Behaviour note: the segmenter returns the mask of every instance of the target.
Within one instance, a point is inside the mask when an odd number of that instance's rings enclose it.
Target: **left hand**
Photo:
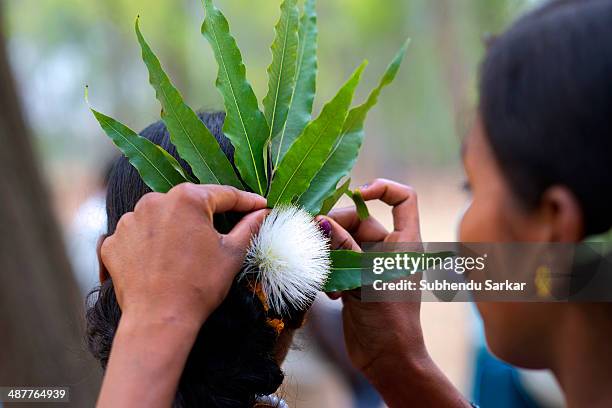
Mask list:
[[[333,298],[343,298],[343,319],[346,345],[349,355],[354,365],[373,381],[378,381],[374,378],[380,370],[390,370],[397,361],[397,356],[404,356],[411,361],[422,360],[427,354],[423,340],[420,322],[420,297],[411,302],[396,303],[374,302],[362,302],[360,289],[338,293],[329,294]],[[320,224],[324,220],[331,224],[331,245],[333,249],[349,249],[359,251],[361,242],[421,243],[417,199],[415,191],[409,186],[385,179],[378,179],[370,184],[359,189],[365,201],[380,200],[392,207],[394,231],[388,232],[373,216],[361,221],[354,207],[332,211],[328,217],[318,217]]]
[[[414,189],[410,186],[385,179],[376,179],[371,183],[359,188],[360,193],[365,201],[379,200],[392,207],[393,223],[393,229],[390,233],[378,220],[371,216],[364,220],[360,219],[354,207],[350,207],[333,210],[328,217],[319,216],[319,220],[326,219],[332,224],[331,244],[334,249],[347,249],[358,250],[362,242],[386,242],[421,243],[421,238],[417,195]]]

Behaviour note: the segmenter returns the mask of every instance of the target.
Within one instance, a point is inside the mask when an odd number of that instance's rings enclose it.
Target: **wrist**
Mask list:
[[[388,406],[392,408],[405,406],[407,399],[419,406],[442,406],[452,408],[465,408],[470,406],[461,394],[435,364],[424,347],[416,351],[412,350],[407,353],[400,353],[380,359],[371,365],[365,373],[368,379],[380,393]]]
[[[143,307],[135,306],[126,308],[122,313],[118,329],[133,335],[144,333],[151,335],[165,331],[174,333],[174,335],[189,339],[196,337],[208,315],[202,317],[167,308],[158,309],[153,307]]]
[[[211,314],[212,309],[198,301],[191,300],[184,296],[165,296],[158,296],[152,301],[149,299],[135,299],[120,305],[122,312],[122,320],[131,326],[160,325],[172,327],[178,330],[187,331],[198,331]]]
[[[404,383],[408,378],[413,379],[421,378],[427,374],[428,369],[433,363],[424,345],[422,346],[412,347],[407,344],[404,349],[391,353],[387,353],[373,361],[370,365],[363,370],[363,373],[370,382],[377,387],[388,387],[395,388],[398,382]]]
[[[139,314],[130,309],[123,314],[114,337],[110,356],[98,404],[99,407],[129,406],[169,406],[177,387],[186,362],[198,334],[200,326],[184,319],[167,319]]]

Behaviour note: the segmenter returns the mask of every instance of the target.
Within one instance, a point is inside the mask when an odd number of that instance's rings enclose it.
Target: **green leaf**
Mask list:
[[[287,119],[281,132],[273,140],[272,153],[274,168],[278,166],[293,142],[302,132],[311,119],[312,110],[316,89],[316,79],[318,66],[317,59],[317,40],[318,34],[317,27],[316,0],[306,0],[300,23],[298,35],[299,39],[299,45],[297,57],[297,70],[295,74],[295,85],[291,96],[288,110]]]
[[[285,0],[281,5],[281,16],[276,26],[276,35],[271,48],[273,59],[268,69],[269,85],[268,93],[263,101],[265,116],[270,128],[269,140],[271,140],[281,132],[285,124],[295,84],[295,80],[297,63],[298,41],[299,11],[296,0]]]
[[[136,32],[142,51],[142,57],[148,70],[150,83],[155,90],[157,98],[162,106],[162,118],[168,129],[172,142],[176,147],[180,155],[190,166],[201,184],[214,184],[229,185],[239,188],[243,187],[227,157],[221,149],[216,139],[192,109],[185,104],[180,94],[165,73],[158,59],[144,39],[139,27],[139,22],[137,18],[135,25]]]
[[[348,250],[330,250],[331,266],[330,273],[322,291],[329,292],[333,292],[356,289],[362,286],[361,281],[364,263],[363,258],[364,254]]]
[[[155,145],[161,152],[164,156],[172,165],[174,169],[178,172],[189,182],[196,184],[198,183],[198,181],[193,179],[193,177],[188,174],[187,173],[184,168],[180,165],[176,159],[160,146],[159,145]]]
[[[347,190],[347,195],[352,199],[355,204],[357,213],[360,220],[365,220],[370,217],[369,211],[360,191],[356,190],[352,192]]]
[[[202,33],[211,45],[219,68],[216,85],[225,101],[226,117],[223,131],[230,140],[235,149],[234,160],[242,178],[251,189],[261,195],[265,195],[268,182],[267,177],[267,169],[264,162],[264,152],[269,133],[268,125],[263,114],[259,109],[255,93],[246,78],[246,69],[243,63],[242,56],[235,40],[230,33],[229,25],[225,17],[213,4],[212,0],[203,0],[206,13],[206,17],[202,26]]]
[[[376,105],[382,89],[392,83],[398,72],[405,55],[409,41],[405,42],[388,67],[379,84],[371,93],[365,103],[353,109],[349,113],[339,140],[310,185],[309,189],[299,198],[298,203],[313,213],[318,213],[323,200],[333,191],[340,180],[349,174],[354,166],[364,139],[364,123],[371,108]]]
[[[330,250],[331,266],[330,273],[322,291],[329,292],[337,292],[351,290],[359,288],[363,285],[362,278],[364,273],[367,277],[371,277],[373,261],[373,259],[379,257],[386,258],[386,257],[406,254],[410,257],[416,257],[421,258],[424,253],[416,252],[358,252],[347,250]],[[409,276],[411,275],[411,271],[403,270],[389,270],[378,276],[381,280],[386,282]],[[446,258],[456,255],[450,251],[439,252],[425,253],[424,258]],[[423,270],[421,267],[414,272],[419,272]]]
[[[361,75],[367,63],[365,61],[355,72],[338,93],[323,109],[319,117],[308,125],[292,145],[278,167],[274,175],[268,196],[268,204],[272,207],[281,204],[290,203],[308,189],[310,183],[319,170],[324,159],[328,156],[340,134]]]
[[[168,191],[173,187],[187,181],[181,172],[176,169],[181,167],[176,160],[164,150],[147,139],[138,135],[132,130],[119,122],[103,114],[91,109],[92,112],[107,135],[111,138],[113,142],[128,159],[131,164],[137,169],[144,182],[154,191],[164,193]]]
[[[342,196],[348,191],[351,180],[349,177],[343,184],[328,197],[324,200],[321,209],[314,212],[310,212],[315,215],[317,212],[322,215],[327,215],[333,208]],[[304,208],[308,211],[311,209]]]

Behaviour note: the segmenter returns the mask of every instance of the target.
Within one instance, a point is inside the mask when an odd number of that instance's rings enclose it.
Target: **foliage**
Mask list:
[[[124,154],[128,157],[131,164],[138,169],[141,174],[146,174],[146,182],[149,187],[155,191],[162,192],[167,192],[173,187],[187,181],[177,161],[164,150],[147,139],[138,135],[126,126],[111,118],[92,109],[92,112],[104,131]]]
[[[286,120],[279,135],[274,134],[272,141],[272,157],[276,168],[292,143],[302,132],[310,120],[316,91],[316,80],[318,67],[317,56],[317,38],[318,34],[317,27],[317,17],[315,7],[315,0],[306,0],[303,14],[300,21],[298,33],[298,50],[295,77],[295,82],[293,86],[289,103]]]
[[[356,160],[364,137],[364,123],[369,111],[377,102],[381,91],[395,79],[406,50],[407,43],[402,47],[365,103],[351,110],[353,98],[367,63],[362,64],[332,99],[326,104],[317,118],[311,120],[317,73],[317,20],[314,0],[307,0],[300,19],[297,0],[283,0],[272,46],[272,61],[268,69],[269,84],[262,111],[249,81],[241,52],[224,15],[210,0],[202,0],[206,14],[201,31],[211,46],[218,66],[217,87],[225,103],[226,116],[223,130],[235,149],[234,159],[239,175],[235,173],[214,137],[184,100],[172,83],[141,33],[137,18],[135,29],[151,84],[162,107],[161,116],[181,157],[189,164],[200,183],[226,184],[253,191],[268,198],[268,206],[273,207],[288,204],[298,204],[314,215],[330,209],[342,194],[348,192],[348,183],[336,190],[337,183],[351,172]],[[190,180],[170,155],[136,134],[126,126],[91,109],[102,128],[139,172],[145,183],[155,191],[167,192],[173,185]],[[351,194],[361,217],[370,216],[360,194],[357,190]]]
[[[317,119],[309,123],[301,135],[294,141],[281,162],[275,170],[268,199],[270,206],[293,203],[295,199],[308,189],[313,179],[320,169],[326,158],[331,152],[342,131],[342,127],[348,113],[354,93],[366,64],[364,62],[355,72],[342,88],[333,100],[326,105]]]
[[[360,191],[358,189],[354,191],[347,190],[345,194],[352,199],[355,204],[357,213],[360,220],[364,220],[370,217],[369,211]]]
[[[373,275],[371,267],[374,263],[374,258],[386,258],[390,256],[390,252],[368,252],[362,253],[345,250],[340,250],[331,252],[331,258],[332,264],[330,276],[325,285],[324,290],[327,292],[336,292],[356,289],[362,286],[364,283],[362,278],[366,278],[366,285],[375,276],[382,281],[392,281],[411,276],[415,272],[419,272],[423,269],[418,269],[411,271],[401,269],[389,270],[382,275]],[[417,252],[394,252],[393,256],[399,255],[402,256],[406,255],[411,258],[421,258],[425,259],[434,258],[446,258],[454,255],[454,253],[449,251],[442,252],[423,253]]]
[[[217,141],[192,109],[186,105],[178,91],[172,84],[163,70],[159,61],[145,40],[140,31],[137,18],[135,29],[142,51],[142,57],[148,69],[150,82],[156,92],[157,97],[162,106],[162,118],[169,131],[172,143],[176,146],[179,153],[189,164],[201,184],[216,184],[231,185],[239,188],[243,186],[238,179],[226,155],[218,148]]]
[[[340,179],[349,174],[355,163],[364,138],[364,125],[368,112],[377,102],[382,89],[393,82],[398,72],[405,55],[409,42],[407,41],[390,64],[377,87],[372,91],[366,102],[350,111],[344,124],[343,129],[333,149],[325,159],[322,166],[306,191],[300,196],[298,203],[311,212],[316,213],[320,211],[322,202],[332,193]],[[328,212],[322,211],[325,215]]]

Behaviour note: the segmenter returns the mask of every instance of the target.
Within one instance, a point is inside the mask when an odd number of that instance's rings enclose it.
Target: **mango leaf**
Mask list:
[[[181,167],[174,158],[158,146],[147,139],[138,135],[134,131],[117,121],[103,114],[91,109],[92,112],[104,131],[113,142],[128,159],[131,164],[137,169],[144,182],[154,191],[163,193],[167,192],[173,187],[187,181],[183,174],[176,169]]]
[[[168,129],[172,142],[176,147],[180,155],[190,166],[201,184],[216,184],[229,185],[239,188],[243,187],[227,157],[221,149],[216,139],[192,109],[185,104],[182,97],[163,70],[159,61],[145,40],[139,28],[139,22],[137,18],[135,26],[136,33],[142,50],[142,57],[148,70],[150,83],[155,90],[157,98],[162,106],[162,118]]]
[[[318,66],[317,59],[317,40],[318,34],[317,27],[316,0],[306,0],[303,13],[300,22],[298,34],[299,39],[298,43],[297,66],[294,89],[290,99],[287,118],[280,134],[275,134],[272,145],[272,153],[274,168],[278,166],[295,139],[300,135],[311,119],[312,110],[316,89],[316,79]]]
[[[285,0],[281,5],[281,16],[275,28],[276,35],[271,48],[273,58],[268,70],[268,93],[263,101],[264,113],[270,128],[269,140],[271,140],[282,131],[286,120],[294,88],[297,63],[299,12],[296,0]]]
[[[329,154],[341,132],[356,88],[367,63],[364,62],[329,103],[325,105],[319,117],[308,125],[292,145],[276,170],[270,188],[268,196],[268,205],[272,207],[279,205],[293,202],[294,198],[298,197],[305,191],[320,168],[321,164]]]
[[[362,196],[361,192],[358,189],[352,192],[348,190],[346,194],[352,199],[355,204],[357,213],[360,220],[365,220],[370,217],[370,214],[367,206]]]
[[[330,273],[322,291],[329,292],[334,292],[355,289],[361,287],[363,267],[363,254],[358,252],[347,250],[330,250],[331,266]]]
[[[382,89],[392,83],[398,72],[405,55],[409,41],[405,42],[388,67],[379,84],[371,93],[365,103],[353,109],[349,113],[339,140],[310,185],[309,189],[299,198],[298,203],[314,214],[318,213],[323,200],[331,194],[339,181],[350,173],[356,162],[364,137],[364,123],[371,108],[376,105]]]
[[[176,171],[180,173],[187,181],[198,185],[198,181],[194,179],[191,175],[188,174],[178,162],[176,159],[160,146],[159,145],[155,145],[161,152],[164,156],[170,163]]]
[[[310,212],[315,214],[318,212],[319,214],[326,215],[330,212],[342,196],[348,191],[351,180],[349,177],[341,186],[328,197],[324,201],[320,210],[316,212]],[[304,208],[308,211],[310,209]]]
[[[226,117],[223,131],[230,140],[235,149],[234,160],[242,178],[251,189],[261,195],[265,195],[268,182],[267,177],[267,169],[264,162],[264,152],[269,133],[268,125],[263,114],[259,109],[257,99],[253,90],[246,78],[246,69],[243,63],[242,56],[235,40],[230,33],[229,25],[225,17],[213,4],[212,0],[203,0],[206,13],[206,17],[202,26],[202,33],[212,47],[219,69],[216,85],[225,101]]]
[[[380,257],[385,258],[399,254],[414,257],[427,259],[432,258],[446,258],[456,255],[450,251],[426,253],[416,252],[358,252],[347,250],[330,250],[331,266],[330,273],[322,291],[329,292],[336,292],[352,290],[362,287],[364,283],[362,279],[364,275],[371,280],[372,276],[372,267],[374,258]],[[411,276],[411,271],[400,269],[395,270],[389,270],[376,277],[385,282],[396,280],[405,277]],[[422,272],[423,268],[419,268],[414,272]]]

